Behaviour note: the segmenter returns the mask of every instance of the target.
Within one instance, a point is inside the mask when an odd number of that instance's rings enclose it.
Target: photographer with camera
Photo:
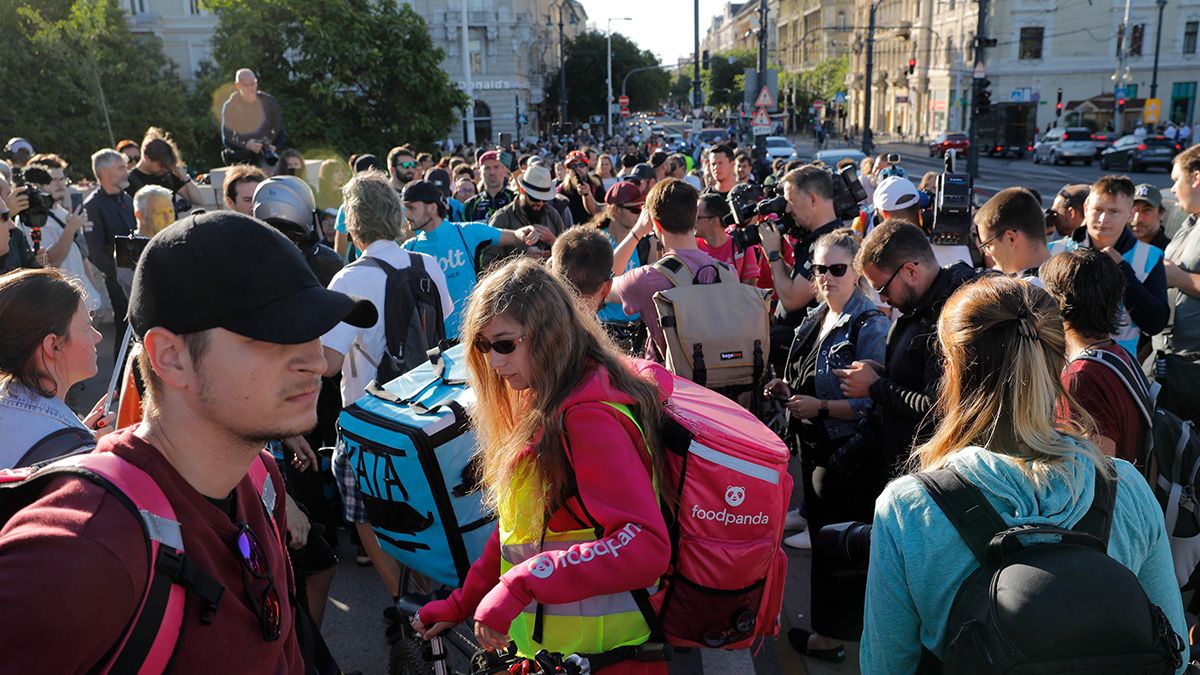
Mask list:
[[[696,238],[699,249],[734,268],[740,281],[753,286],[757,284],[761,270],[760,262],[761,248],[757,235],[757,226],[759,215],[757,208],[763,200],[763,191],[756,184],[738,184],[731,190],[728,200],[722,200],[719,194],[707,193],[700,195],[696,220]],[[749,240],[740,235],[744,232],[752,232],[753,236]]]
[[[285,139],[284,125],[280,105],[274,97],[258,90],[258,81],[254,72],[246,67],[237,71],[234,85],[236,90],[223,105],[221,114],[222,142],[223,146],[222,159],[227,164],[254,164],[264,169],[275,166],[279,161],[278,148],[283,146]]]
[[[604,196],[600,180],[589,173],[587,156],[584,152],[576,150],[567,154],[565,161],[566,176],[557,189],[558,194],[567,199],[574,223],[585,223],[602,210],[601,202]]]
[[[68,182],[64,172],[65,162],[54,156],[49,156],[46,164],[30,164],[21,174],[26,185],[31,207],[18,216],[17,221],[34,244],[34,255],[42,266],[60,268],[69,277],[78,281],[84,294],[85,303],[89,311],[97,311],[101,305],[100,296],[89,279],[79,241],[88,223],[82,204],[69,213],[63,204],[70,202],[67,188]]]
[[[179,151],[171,137],[160,128],[152,127],[147,130],[141,146],[140,160],[129,173],[129,184],[126,190],[132,198],[145,185],[155,185],[163,187],[170,191],[172,195],[182,195],[187,203],[181,202],[176,214],[181,215],[195,205],[204,204],[205,198],[200,188],[191,177],[181,159]]]
[[[28,208],[28,198],[25,194],[26,186],[15,188],[0,174],[0,274],[17,269],[35,267],[36,263],[32,249],[22,229],[16,225],[16,216]]]

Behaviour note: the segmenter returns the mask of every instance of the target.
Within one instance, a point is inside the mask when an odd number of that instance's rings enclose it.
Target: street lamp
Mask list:
[[[1154,60],[1153,68],[1152,81],[1150,89],[1150,99],[1157,99],[1157,82],[1163,18],[1163,12],[1168,0],[1156,0],[1156,3],[1158,11]]]
[[[559,59],[560,72],[559,81],[561,114],[560,129],[566,124],[568,115],[567,98],[567,90],[565,68],[564,25],[563,9],[570,4],[571,10],[571,16],[570,21],[573,26],[578,20],[575,14],[573,0],[561,0],[550,7],[558,9]],[[552,18],[547,17],[547,27],[552,26]]]
[[[606,121],[606,132],[608,137],[612,137],[612,108],[613,100],[612,77],[612,57],[611,38],[612,34],[611,25],[612,21],[632,21],[632,18],[626,17],[610,17],[607,21],[607,88],[606,109],[605,113]]]

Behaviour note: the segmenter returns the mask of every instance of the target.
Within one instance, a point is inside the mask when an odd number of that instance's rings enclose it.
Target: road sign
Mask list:
[[[812,106],[817,109],[820,109],[824,107],[824,104],[822,100],[818,99],[818,100],[813,101]]]
[[[624,118],[629,118],[631,115],[630,110],[627,108],[622,108],[620,112],[621,117]]]
[[[628,107],[630,101],[628,95],[622,95],[618,97],[618,102],[621,107]]]
[[[1126,89],[1123,87],[1118,87],[1115,91],[1115,96],[1118,98],[1126,98]]]
[[[1143,111],[1144,115],[1143,120],[1146,123],[1157,123],[1161,121],[1161,99],[1153,98],[1145,99]]]
[[[763,109],[775,107],[775,101],[768,86],[764,85],[760,91],[754,103],[755,106]]]
[[[976,62],[973,72],[973,79],[984,79],[986,75],[985,67],[982,62]]]
[[[844,104],[846,100],[846,96],[845,92],[836,92],[834,100],[835,104]]]

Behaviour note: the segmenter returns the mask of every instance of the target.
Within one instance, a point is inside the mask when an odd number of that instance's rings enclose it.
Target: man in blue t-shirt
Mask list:
[[[414,230],[414,236],[402,244],[403,249],[428,254],[437,259],[445,275],[450,296],[457,307],[464,307],[480,276],[478,251],[488,245],[519,246],[531,245],[539,236],[533,225],[514,230],[504,230],[478,222],[452,223],[447,220],[448,209],[441,191],[432,182],[421,180],[408,184],[402,194],[406,215]],[[446,317],[446,334],[449,339],[456,340],[460,332],[462,312],[454,312]]]

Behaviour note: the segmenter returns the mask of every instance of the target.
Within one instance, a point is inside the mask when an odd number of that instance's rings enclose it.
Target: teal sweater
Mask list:
[[[906,476],[891,482],[876,502],[860,659],[862,673],[914,673],[924,646],[940,657],[945,637],[947,618],[958,587],[979,565],[946,517],[914,476]],[[1094,463],[1083,453],[1067,464],[1069,480],[1057,473],[1039,490],[1012,460],[975,446],[956,452],[948,463],[983,491],[990,503],[1010,526],[1047,522],[1065,528],[1073,527],[1090,507],[1094,492]],[[1186,627],[1161,510],[1144,478],[1131,464],[1117,459],[1118,488],[1108,554],[1137,574],[1150,600],[1164,610],[1178,635],[1187,637]]]

